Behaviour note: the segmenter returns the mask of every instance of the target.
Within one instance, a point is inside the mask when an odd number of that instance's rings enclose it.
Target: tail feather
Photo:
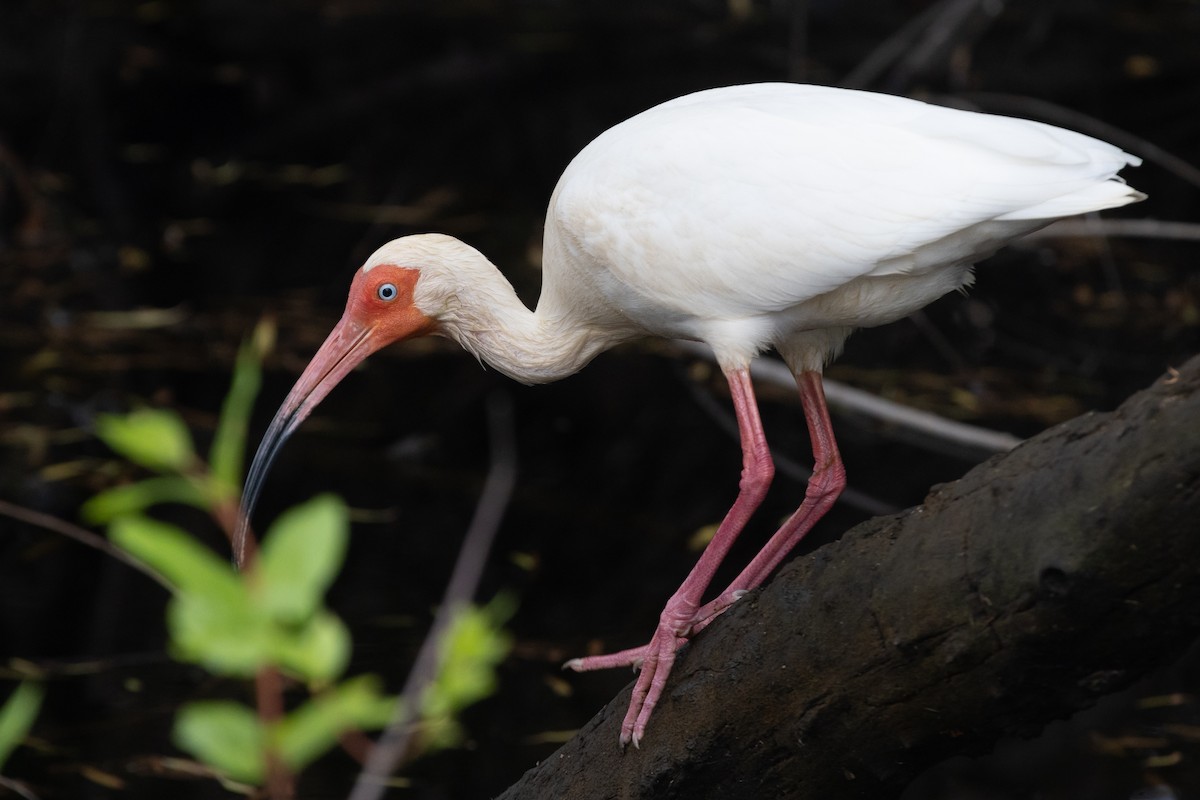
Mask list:
[[[1114,178],[1107,181],[1090,185],[1080,190],[996,217],[1000,221],[1010,221],[1054,219],[1128,205],[1145,199],[1147,195],[1127,185],[1119,178]]]

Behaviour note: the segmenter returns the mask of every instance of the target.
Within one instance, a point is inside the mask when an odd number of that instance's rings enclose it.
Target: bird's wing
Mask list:
[[[582,151],[563,174],[547,219],[612,286],[678,312],[731,318],[787,308],[867,275],[913,273],[968,261],[995,250],[1007,238],[1038,226],[1035,222],[1009,228],[986,223],[1049,219],[1132,202],[1138,195],[1112,176],[1136,158],[1087,136],[1024,120],[951,110],[901,98],[844,90],[777,84],[713,90],[666,103],[611,129]]]

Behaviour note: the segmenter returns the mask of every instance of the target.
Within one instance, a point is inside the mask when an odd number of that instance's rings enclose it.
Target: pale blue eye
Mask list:
[[[395,299],[398,293],[396,286],[392,283],[383,283],[378,286],[377,291],[377,296],[381,301],[389,302]]]

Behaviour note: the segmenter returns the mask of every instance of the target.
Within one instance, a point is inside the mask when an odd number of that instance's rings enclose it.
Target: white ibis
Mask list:
[[[846,481],[824,399],[821,373],[855,328],[890,323],[971,282],[971,265],[1011,240],[1060,218],[1125,205],[1145,198],[1116,175],[1141,160],[1095,138],[1036,122],[943,108],[904,98],[818,86],[758,84],[708,90],[678,98],[641,113],[600,135],[568,165],[551,198],[545,220],[542,293],[533,312],[521,303],[507,280],[485,256],[457,239],[432,233],[393,240],[372,254],[353,278],[344,315],[283,402],[253,460],[243,502],[248,516],[268,469],[284,441],[342,378],[371,353],[394,341],[425,335],[447,336],[491,367],[524,384],[546,383],[574,374],[600,352],[637,336],[693,339],[710,344],[730,386],[741,438],[743,465],[737,497],[702,556],[664,609],[648,645],[617,653],[574,659],[566,665],[579,671],[630,665],[641,667],[619,740],[639,744],[672,666],[678,645],[763,581],[836,500]],[[774,472],[748,371],[751,360],[772,346],[795,374],[816,463],[802,504],[735,580],[707,604],[702,600],[716,569],[768,490]]]

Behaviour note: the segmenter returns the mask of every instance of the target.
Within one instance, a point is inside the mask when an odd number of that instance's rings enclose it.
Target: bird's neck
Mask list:
[[[473,276],[469,285],[458,287],[459,300],[453,313],[441,317],[441,331],[486,364],[513,379],[526,384],[539,384],[555,381],[575,373],[601,352],[624,338],[583,322],[577,316],[548,310],[540,303],[537,311],[532,311],[522,303],[510,284],[498,270],[494,267]]]

